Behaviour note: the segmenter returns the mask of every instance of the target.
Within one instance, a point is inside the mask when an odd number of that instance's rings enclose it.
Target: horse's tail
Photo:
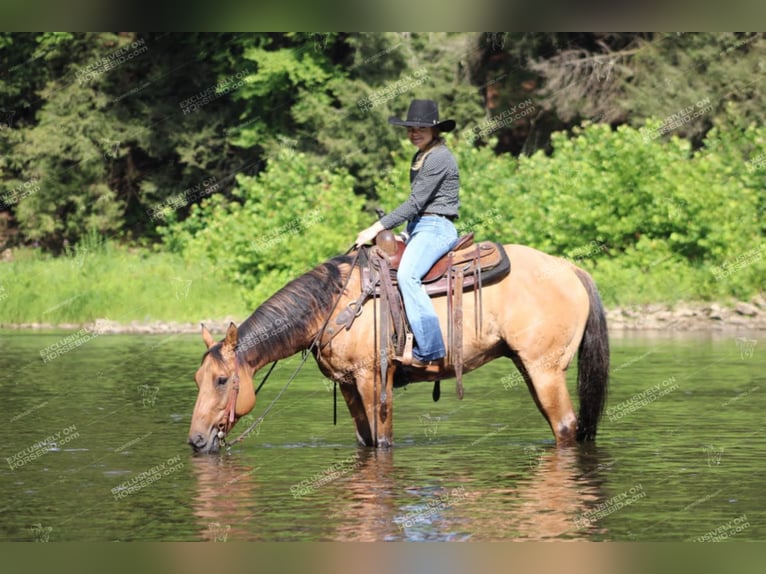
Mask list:
[[[578,379],[579,411],[576,441],[594,440],[599,422],[606,402],[610,358],[608,334],[605,313],[597,287],[589,274],[581,269],[575,267],[575,272],[588,293],[590,309],[578,352]]]

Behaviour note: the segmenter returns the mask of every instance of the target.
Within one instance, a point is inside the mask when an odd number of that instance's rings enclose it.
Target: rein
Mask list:
[[[354,257],[347,277],[334,304],[310,346],[304,350],[301,362],[286,383],[262,414],[238,437],[232,441],[225,441],[225,434],[233,427],[235,414],[236,400],[239,390],[239,376],[238,371],[239,363],[235,353],[235,370],[233,392],[230,397],[227,406],[228,415],[225,428],[219,430],[219,438],[223,446],[230,447],[243,440],[263,421],[265,417],[298,374],[307,360],[310,353],[316,346],[324,333],[329,321],[349,283],[355,267],[358,261],[361,250],[360,248]],[[279,361],[274,361],[255,392],[256,396]],[[345,255],[352,251],[354,246],[346,251]]]
[[[271,366],[269,370],[264,377],[259,385],[255,391],[255,392],[256,397],[258,393],[263,386],[270,375],[276,366],[277,362],[279,361],[274,361]]]
[[[222,444],[228,448],[243,440],[263,421],[266,415],[273,407],[277,401],[286,390],[289,385],[296,377],[308,358],[308,353],[306,353],[298,367],[266,409],[259,418],[255,421],[238,437],[232,441],[225,441],[225,437],[221,438]],[[276,361],[275,361],[272,368],[276,365]]]

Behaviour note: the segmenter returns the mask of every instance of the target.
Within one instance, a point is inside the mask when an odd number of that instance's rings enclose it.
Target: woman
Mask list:
[[[416,100],[411,101],[406,120],[390,117],[389,124],[406,126],[409,139],[418,149],[413,158],[410,174],[411,194],[405,202],[358,235],[355,245],[360,246],[374,239],[381,230],[393,228],[407,221],[408,241],[396,276],[415,341],[413,350],[414,366],[426,366],[442,359],[446,353],[438,318],[429,297],[422,288],[421,279],[438,259],[450,250],[457,239],[457,232],[453,222],[458,217],[459,173],[455,159],[439,134],[453,130],[456,123],[452,120],[439,121],[438,106],[434,100]]]

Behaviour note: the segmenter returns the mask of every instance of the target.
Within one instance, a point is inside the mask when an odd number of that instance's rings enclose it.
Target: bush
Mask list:
[[[766,150],[766,128],[739,125],[731,118],[730,123],[711,131],[703,147],[694,153],[687,141],[673,137],[666,141],[651,135],[660,125],[650,121],[642,130],[627,126],[583,125],[571,135],[561,132],[554,134],[552,156],[539,152],[530,157],[495,156],[489,148],[473,148],[469,142],[451,136],[448,141],[461,169],[461,217],[457,224],[459,231],[475,230],[478,237],[508,243],[522,243],[574,261],[593,273],[608,304],[738,296],[745,299],[764,287],[764,221],[766,166],[756,167],[757,160]],[[412,145],[406,143],[394,155],[395,167],[378,188],[381,203],[389,210],[405,199],[409,189],[407,177]]]
[[[527,245],[569,259],[593,273],[608,305],[750,296],[762,288],[766,269],[763,212],[766,167],[756,165],[766,151],[766,128],[737,125],[733,118],[730,124],[711,131],[703,147],[695,152],[686,140],[652,137],[659,124],[650,122],[640,130],[628,126],[584,125],[571,134],[553,134],[554,152],[549,156],[541,152],[517,159],[507,155],[496,156],[490,146],[477,148],[467,139],[448,135],[448,144],[456,156],[461,172],[461,219],[456,223],[460,232],[475,231],[478,238]],[[209,260],[215,265],[226,288],[243,288],[244,300],[253,307],[291,279],[350,246],[358,232],[375,218],[362,211],[364,200],[353,193],[353,181],[346,171],[326,171],[321,160],[285,149],[258,177],[240,177],[236,202],[226,203],[222,197],[211,197],[184,222],[171,224],[165,231],[166,242],[190,261]],[[410,189],[408,175],[413,146],[404,140],[400,148],[391,153],[393,168],[382,171],[376,187],[379,205],[388,212],[406,199]]]
[[[183,222],[171,224],[163,230],[168,245],[184,254],[187,261],[210,260],[216,267],[222,296],[241,297],[251,307],[260,303],[290,280],[351,247],[359,231],[375,220],[361,211],[365,200],[353,194],[353,180],[345,170],[331,172],[320,168],[320,161],[288,149],[270,163],[266,170],[255,177],[240,176],[234,195],[238,201],[228,202],[220,196],[214,196],[193,208],[190,217]]]

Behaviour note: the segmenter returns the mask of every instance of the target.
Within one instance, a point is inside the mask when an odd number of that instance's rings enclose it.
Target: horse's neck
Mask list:
[[[306,338],[300,334],[289,333],[290,324],[286,323],[282,325],[273,326],[268,329],[257,329],[241,337],[238,346],[246,363],[256,371],[268,364],[291,356],[309,347],[310,341],[306,343]]]
[[[346,294],[341,294],[338,301],[333,300],[333,306],[317,313],[301,315],[301,309],[293,309],[292,316],[282,312],[278,319],[267,319],[275,316],[275,305],[274,300],[277,294],[261,305],[241,327],[247,326],[248,332],[240,335],[238,346],[241,355],[256,371],[268,363],[291,356],[298,352],[309,349],[320,332],[326,325],[332,323],[331,318],[347,306],[349,301],[355,299],[360,291],[358,273],[354,273],[347,283],[345,273],[342,278],[346,288]],[[354,294],[354,298],[347,295]],[[353,273],[353,269],[348,271]]]

